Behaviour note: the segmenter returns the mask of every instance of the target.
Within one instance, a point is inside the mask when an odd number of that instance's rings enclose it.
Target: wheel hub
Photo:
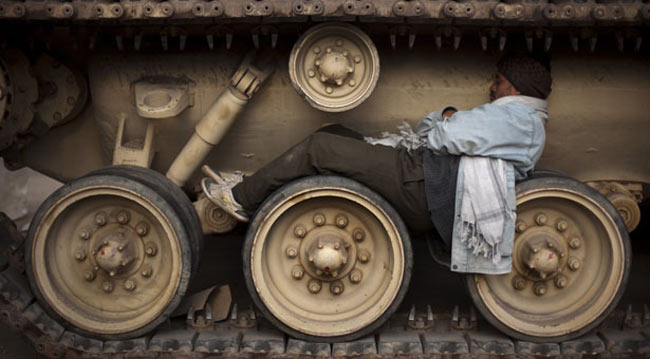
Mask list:
[[[320,81],[324,83],[334,84],[338,86],[342,85],[348,76],[354,72],[354,63],[349,57],[348,51],[344,51],[332,50],[332,48],[328,47],[325,52],[314,61],[314,65],[318,70],[320,77]]]
[[[342,239],[332,234],[326,233],[316,238],[314,245],[308,250],[308,259],[316,269],[316,273],[325,276],[337,277],[339,270],[348,262],[348,252],[346,246],[349,247]]]
[[[560,274],[566,264],[567,242],[562,235],[561,231],[553,227],[546,225],[546,218],[537,216],[541,219],[536,222],[536,226],[527,227],[522,222],[518,223],[516,227],[520,233],[517,239],[513,255],[515,268],[521,276],[529,280],[536,281],[542,281],[549,280]]]
[[[124,232],[120,231],[111,231],[104,236],[101,240],[101,245],[95,254],[95,261],[99,267],[111,276],[123,273],[127,271],[129,266],[134,260],[136,257],[136,253],[135,246],[130,243],[134,240]]]

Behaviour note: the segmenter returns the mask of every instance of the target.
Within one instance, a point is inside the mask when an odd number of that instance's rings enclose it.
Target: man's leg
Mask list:
[[[301,177],[323,174],[336,174],[353,179],[367,186],[389,201],[413,230],[425,231],[431,228],[428,210],[426,205],[421,158],[417,156],[409,156],[405,150],[382,146],[374,146],[357,139],[333,134],[326,131],[313,134],[259,170],[251,176],[245,177],[243,182],[234,187],[233,192],[236,200],[250,213],[254,212],[271,193],[283,185]]]

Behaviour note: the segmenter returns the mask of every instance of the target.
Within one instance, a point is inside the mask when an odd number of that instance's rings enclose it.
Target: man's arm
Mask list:
[[[446,106],[443,110],[432,112],[428,114],[421,120],[417,123],[415,130],[416,134],[422,137],[426,137],[433,127],[434,127],[434,123],[445,120],[456,112],[457,112],[457,109],[451,106]]]

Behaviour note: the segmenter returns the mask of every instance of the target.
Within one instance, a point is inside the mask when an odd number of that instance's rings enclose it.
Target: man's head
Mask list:
[[[534,97],[542,99],[546,99],[551,91],[551,77],[549,69],[538,61],[529,56],[514,54],[507,54],[501,58],[497,65],[497,72],[493,83],[490,88],[490,97],[491,101],[501,97],[512,95],[521,95]]]

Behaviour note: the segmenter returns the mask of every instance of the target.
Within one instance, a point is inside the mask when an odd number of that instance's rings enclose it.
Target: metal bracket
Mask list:
[[[235,304],[232,310],[230,319],[230,323],[231,327],[244,329],[257,328],[257,318],[254,310],[251,308],[242,311],[238,311],[237,303]]]
[[[250,99],[259,89],[263,83],[273,72],[275,68],[274,64],[271,63],[261,69],[253,64],[255,59],[257,59],[256,52],[249,52],[242,62],[240,66],[231,79],[231,87],[245,99]]]
[[[417,313],[415,306],[412,306],[409,313],[407,326],[410,328],[419,330],[420,329],[427,329],[433,327],[434,323],[434,319],[432,310],[430,305],[427,305],[427,313],[425,314],[421,313]]]
[[[152,151],[153,145],[154,129],[154,125],[150,120],[148,123],[144,139],[141,146],[133,142],[127,144],[123,144],[124,130],[126,123],[126,115],[120,113],[113,157],[113,165],[131,165],[149,168],[153,159],[154,151]]]
[[[475,311],[473,306],[470,307],[470,312],[468,317],[462,316],[458,305],[456,305],[453,311],[451,323],[451,328],[454,330],[461,330],[463,331],[476,329],[477,325],[477,319]]]

